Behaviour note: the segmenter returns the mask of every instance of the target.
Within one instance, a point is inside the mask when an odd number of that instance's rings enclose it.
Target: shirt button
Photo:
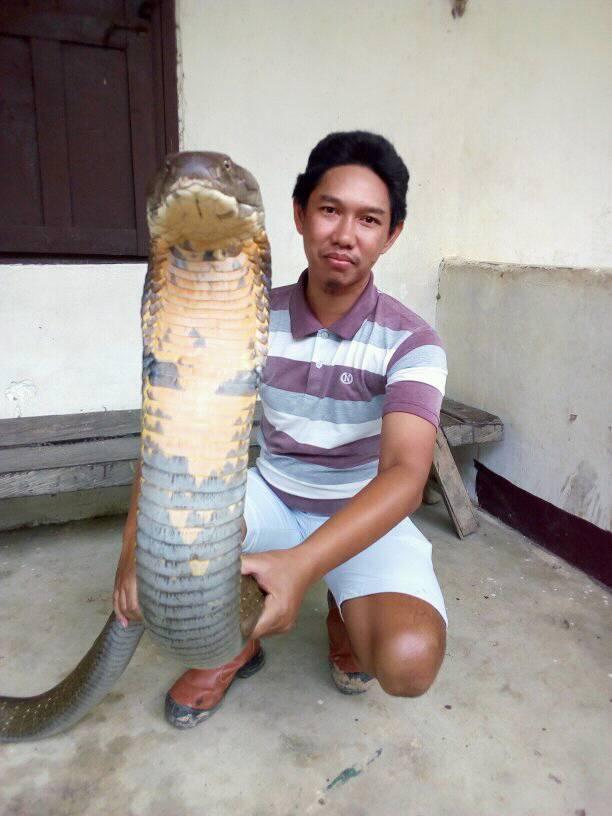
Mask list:
[[[329,333],[325,330],[321,330],[319,333],[319,334],[322,339],[326,339],[329,337]]]
[[[322,362],[318,361],[316,363],[316,368],[318,369],[322,368],[323,364]]]

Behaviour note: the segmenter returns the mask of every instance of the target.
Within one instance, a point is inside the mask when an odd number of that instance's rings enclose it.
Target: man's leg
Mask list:
[[[333,628],[328,617],[328,629],[335,637],[331,641],[332,678],[341,692],[349,688],[355,669],[377,678],[385,691],[396,696],[417,696],[424,693],[432,684],[443,660],[446,636],[446,615],[444,603],[431,560],[431,545],[408,517],[377,542],[326,575],[326,582],[341,612],[337,609],[330,611]],[[344,643],[344,647],[335,651],[352,654],[353,660],[334,660],[334,646]]]
[[[444,657],[446,638],[446,624],[440,613],[429,603],[414,596],[393,592],[384,592],[346,600],[341,608],[352,650],[362,670],[377,678],[384,691],[395,696],[416,697],[426,692],[434,681]]]

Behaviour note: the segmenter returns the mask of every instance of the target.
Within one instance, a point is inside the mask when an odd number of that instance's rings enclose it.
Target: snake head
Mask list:
[[[225,154],[213,152],[181,152],[169,155],[151,183],[147,203],[147,212],[149,227],[152,237],[161,237],[170,245],[179,245],[186,240],[203,248],[218,247],[251,237],[263,228],[264,211],[259,187],[253,175]]]

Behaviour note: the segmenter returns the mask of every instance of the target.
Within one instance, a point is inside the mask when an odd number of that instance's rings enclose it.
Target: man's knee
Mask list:
[[[417,633],[405,632],[380,645],[375,660],[376,676],[383,690],[392,696],[409,697],[418,697],[425,693],[433,683],[443,660],[445,647],[445,630],[440,628]]]

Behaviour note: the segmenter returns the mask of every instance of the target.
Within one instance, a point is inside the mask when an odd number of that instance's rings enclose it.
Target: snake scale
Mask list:
[[[240,578],[241,527],[245,494],[249,443],[260,373],[267,353],[270,254],[259,187],[253,175],[221,153],[185,152],[168,156],[152,183],[146,206],[152,245],[142,300],[143,363],[141,439],[142,472],[138,508],[136,560],[138,592],[145,625],[132,622],[124,629],[112,614],[90,650],[68,677],[49,691],[33,697],[0,697],[0,742],[16,742],[45,737],[65,731],[85,716],[107,693],[128,664],[145,628],[162,648],[189,667],[217,667],[240,653],[261,611],[264,598],[253,578]]]

